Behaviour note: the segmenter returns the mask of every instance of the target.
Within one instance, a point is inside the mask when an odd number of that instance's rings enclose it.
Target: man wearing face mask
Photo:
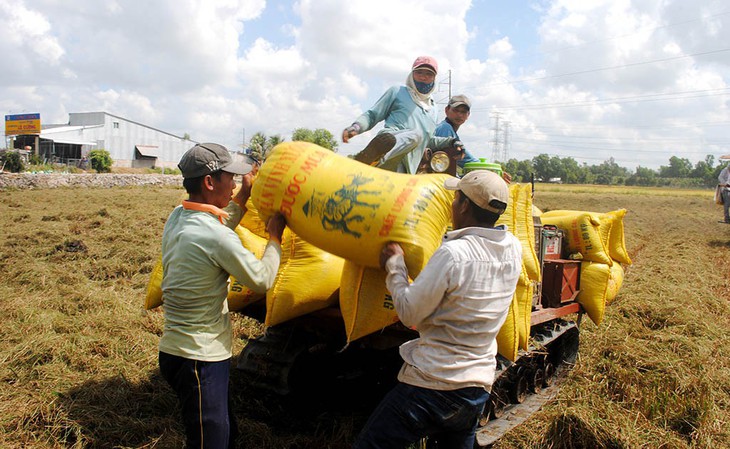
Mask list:
[[[435,80],[438,70],[438,64],[432,56],[419,56],[413,63],[411,71],[408,75],[404,86],[394,86],[388,89],[374,105],[355,120],[351,126],[342,131],[342,140],[346,143],[354,136],[372,129],[378,123],[384,120],[384,127],[361,152],[354,156],[356,160],[388,170],[403,173],[415,174],[426,147],[437,150],[461,145],[457,138],[449,137],[433,137],[436,126],[436,113],[435,104],[431,96],[435,88]]]

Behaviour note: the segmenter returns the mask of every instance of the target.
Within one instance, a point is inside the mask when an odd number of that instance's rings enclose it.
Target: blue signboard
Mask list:
[[[40,114],[38,113],[33,113],[29,114],[24,114],[6,115],[5,118],[6,121],[25,120],[39,120],[40,118]]]

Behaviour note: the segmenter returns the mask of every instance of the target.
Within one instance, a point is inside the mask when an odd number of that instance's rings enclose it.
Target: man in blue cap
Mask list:
[[[461,140],[457,133],[459,127],[465,123],[469,119],[471,105],[470,101],[466,95],[453,95],[445,108],[445,119],[439,123],[435,130],[434,135],[440,137],[444,137],[455,138],[460,141]],[[471,162],[478,162],[480,161],[464,148],[464,158],[457,160],[457,164],[462,170],[465,164]]]

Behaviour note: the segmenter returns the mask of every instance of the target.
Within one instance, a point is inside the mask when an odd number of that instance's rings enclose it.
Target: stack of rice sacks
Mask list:
[[[577,299],[590,318],[597,325],[601,325],[606,307],[616,296],[623,282],[625,265],[631,265],[631,260],[626,250],[623,220],[626,213],[625,208],[605,213],[565,210],[556,210],[543,213],[540,217],[543,224],[554,225],[565,232],[565,239],[568,252],[581,258],[580,284]]]
[[[229,291],[227,297],[228,306],[230,311],[240,311],[245,307],[258,301],[263,299],[264,295],[254,292],[244,285],[238,282],[234,277],[230,277],[229,282]],[[160,306],[163,302],[163,297],[161,287],[163,272],[162,258],[160,254],[152,271],[148,283],[144,303],[144,309],[150,310]],[[261,258],[268,240],[239,224],[234,230],[240,239],[243,246],[254,254],[257,258]]]
[[[259,171],[245,215],[236,230],[243,246],[260,258],[266,245],[265,220],[275,212],[284,213],[288,224],[282,240],[282,262],[273,287],[266,294],[266,327],[339,303],[348,342],[379,331],[398,321],[393,302],[385,286],[385,272],[379,268],[379,254],[385,242],[396,241],[403,247],[410,276],[417,276],[440,244],[442,236],[450,222],[453,193],[442,188],[446,175],[409,175],[390,172],[368,166],[307,142],[286,142],[275,147]],[[623,233],[623,210],[601,214],[573,211],[552,211],[540,215],[544,224],[553,224],[565,230],[569,251],[583,254],[579,300],[596,325],[602,320],[604,304],[614,298],[623,280],[622,264],[631,263],[625,248]],[[519,350],[528,348],[533,291],[540,280],[540,267],[534,244],[533,206],[531,184],[510,184],[510,204],[497,224],[504,224],[521,240],[523,252],[523,268],[507,318],[497,338],[499,354],[515,361]],[[228,303],[230,311],[238,311],[265,298],[230,278]],[[150,277],[144,307],[150,309],[162,304],[162,265],[159,259]]]
[[[534,244],[534,228],[533,215],[532,188],[530,184],[524,184],[512,183],[509,190],[510,200],[507,208],[496,224],[504,224],[521,241],[523,258],[522,270],[506,321],[502,327],[497,337],[498,351],[503,357],[513,361],[517,359],[519,349],[528,349],[531,322],[532,300],[536,283],[540,282],[541,271]]]

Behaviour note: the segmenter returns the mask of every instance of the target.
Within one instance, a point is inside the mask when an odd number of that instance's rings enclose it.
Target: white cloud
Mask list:
[[[489,47],[488,54],[490,58],[497,59],[505,61],[511,58],[514,54],[514,50],[512,46],[509,41],[509,37],[504,37],[491,44]]]
[[[541,2],[530,17],[509,15],[513,5],[466,1],[302,0],[291,6],[288,2],[163,0],[141,6],[122,1],[61,3],[50,0],[0,0],[0,47],[5,69],[0,72],[0,105],[7,113],[41,112],[45,123],[67,121],[69,112],[105,110],[180,135],[186,132],[195,140],[219,141],[234,148],[256,131],[287,136],[297,127],[326,128],[336,135],[393,84],[402,84],[416,55],[432,54],[440,63],[438,100],[445,101],[449,90],[472,97],[473,115],[459,133],[471,150],[484,157],[491,157],[495,111],[511,124],[512,156],[523,160],[544,152],[559,156],[586,157],[578,162],[599,163],[613,155],[620,164],[658,167],[674,154],[697,161],[709,151],[720,151],[730,145],[718,123],[730,123],[727,104],[729,68],[730,14],[719,0],[668,3],[660,0],[558,0]],[[368,143],[365,135],[340,148],[347,155]]]

